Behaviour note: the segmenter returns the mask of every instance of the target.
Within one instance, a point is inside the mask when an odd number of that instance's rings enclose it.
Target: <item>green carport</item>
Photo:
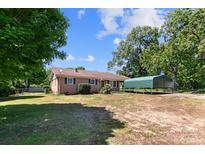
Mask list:
[[[134,78],[125,80],[124,83],[123,88],[126,89],[150,89],[167,88],[172,88],[174,87],[174,83],[173,83],[172,79],[169,78],[165,75],[158,75],[154,76],[150,76]]]

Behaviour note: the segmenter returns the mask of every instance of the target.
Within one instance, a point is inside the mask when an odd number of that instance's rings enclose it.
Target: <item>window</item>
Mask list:
[[[69,84],[73,84],[73,78],[67,78],[67,83]]]
[[[75,78],[65,78],[64,82],[66,83],[64,84],[75,84]]]
[[[93,79],[89,79],[89,83],[91,84],[95,84],[95,80]]]
[[[89,84],[97,85],[98,83],[97,79],[89,79]]]
[[[112,87],[115,87],[116,89],[117,85],[117,81],[113,81],[112,83]]]

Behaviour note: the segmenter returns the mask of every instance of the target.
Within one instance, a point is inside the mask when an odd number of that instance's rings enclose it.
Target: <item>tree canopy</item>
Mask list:
[[[81,66],[77,66],[79,67],[76,67],[76,69],[81,70],[85,70],[85,67]]]
[[[157,28],[147,27],[149,26],[145,26],[143,27],[138,27],[134,28],[124,41],[121,41],[116,51],[113,52],[113,57],[112,61],[108,62],[108,68],[113,68],[111,67],[117,66],[122,68],[119,73],[130,77],[138,76],[147,75],[147,70],[143,67],[141,62],[140,59],[140,54],[146,50],[146,51],[151,50],[156,50],[159,46],[159,40],[158,42],[159,33]]]
[[[1,46],[0,51],[0,59],[1,63],[0,68],[0,80],[5,82],[8,81],[22,79],[26,79],[30,77],[32,73],[37,72],[43,69],[45,65],[50,63],[54,58],[58,58],[65,59],[65,52],[59,50],[60,47],[66,45],[66,31],[69,26],[69,20],[63,16],[59,9],[0,9],[0,42]]]

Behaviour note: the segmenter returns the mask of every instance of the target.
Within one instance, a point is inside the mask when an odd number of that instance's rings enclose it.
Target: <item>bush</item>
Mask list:
[[[105,86],[101,88],[100,93],[105,94],[111,94],[112,90],[112,88],[110,84],[106,84]]]
[[[88,84],[84,83],[86,84],[79,84],[78,87],[78,92],[81,94],[90,94],[91,92],[91,86],[92,85]]]
[[[191,92],[194,93],[202,93],[200,94],[204,93],[205,95],[205,88],[201,89],[199,89],[195,91]]]
[[[68,95],[70,94],[70,93],[68,91],[63,94]]]
[[[0,97],[6,97],[12,94],[15,94],[15,88],[7,86],[1,86],[0,89]]]

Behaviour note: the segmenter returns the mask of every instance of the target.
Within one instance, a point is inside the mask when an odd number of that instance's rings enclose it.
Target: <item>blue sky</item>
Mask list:
[[[63,60],[55,59],[49,67],[60,67],[64,68],[71,67],[84,66],[87,70],[91,70],[102,71],[107,72],[107,62],[112,59],[112,52],[116,49],[118,44],[120,40],[125,39],[127,35],[133,27],[147,25],[155,27],[160,27],[164,21],[164,17],[171,9],[61,9],[61,11],[65,16],[69,18],[70,22],[70,26],[67,31],[67,45],[61,49],[67,53],[67,59]],[[113,73],[116,70],[111,70]]]

